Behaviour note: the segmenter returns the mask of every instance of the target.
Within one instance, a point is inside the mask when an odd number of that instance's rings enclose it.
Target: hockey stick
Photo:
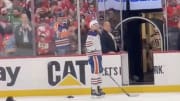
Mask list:
[[[116,85],[121,89],[123,93],[127,95],[129,97],[136,97],[140,95],[137,94],[132,94],[128,93],[125,89],[121,87],[117,81],[111,76],[109,74],[109,76]]]

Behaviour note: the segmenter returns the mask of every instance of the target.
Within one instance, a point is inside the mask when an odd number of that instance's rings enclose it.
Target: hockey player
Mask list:
[[[89,25],[90,29],[88,33],[87,32],[87,37],[86,44],[87,54],[89,57],[89,59],[88,60],[91,67],[92,76],[91,77],[91,84],[92,86],[91,95],[96,96],[100,96],[105,94],[102,90],[100,85],[102,82],[101,75],[103,71],[102,62],[102,56],[100,39],[99,32],[99,25],[97,20],[92,20]]]

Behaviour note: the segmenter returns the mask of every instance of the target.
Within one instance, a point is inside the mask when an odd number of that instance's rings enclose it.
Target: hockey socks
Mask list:
[[[100,86],[101,86],[102,80],[99,74],[92,74],[91,83],[92,86],[91,95],[96,96],[98,96],[105,95],[105,94],[102,90]]]

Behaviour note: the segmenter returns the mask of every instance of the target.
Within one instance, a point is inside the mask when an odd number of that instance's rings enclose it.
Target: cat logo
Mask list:
[[[52,86],[79,86],[84,85],[86,84],[85,77],[86,79],[85,74],[85,66],[88,65],[88,61],[86,60],[79,60],[77,61],[66,61],[63,63],[61,63],[57,61],[52,61],[48,63],[48,83]]]
[[[83,84],[79,81],[74,77],[70,74],[69,74],[57,85],[62,86],[81,86]]]

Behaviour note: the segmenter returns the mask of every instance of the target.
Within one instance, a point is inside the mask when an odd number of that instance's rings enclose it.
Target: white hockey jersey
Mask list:
[[[87,52],[85,53],[89,56],[98,55],[102,55],[101,44],[100,40],[100,36],[97,32],[93,31],[89,31],[87,36],[86,45],[85,43],[86,49]]]

